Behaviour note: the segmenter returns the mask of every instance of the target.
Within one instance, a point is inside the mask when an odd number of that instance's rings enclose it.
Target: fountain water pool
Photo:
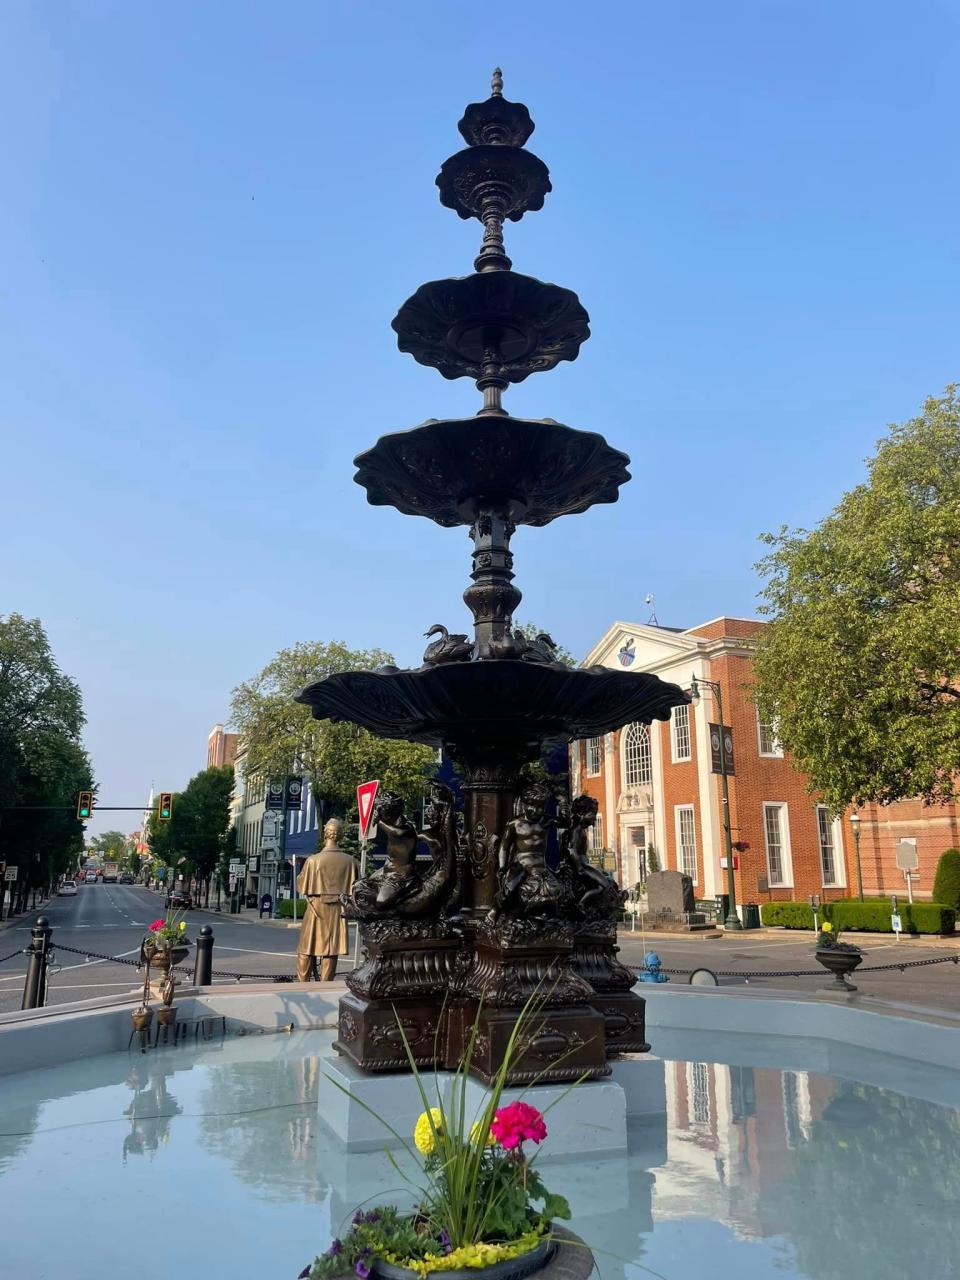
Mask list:
[[[602,1277],[655,1275],[680,1280],[726,1265],[746,1280],[776,1275],[784,1280],[886,1280],[921,1271],[931,1280],[955,1275],[960,1248],[960,1078],[957,1071],[830,1041],[661,1027],[656,1038],[664,1074],[666,1113],[632,1127],[627,1155],[552,1161],[549,1181],[575,1205],[573,1227],[596,1249]],[[0,1199],[6,1210],[0,1271],[5,1280],[106,1280],[212,1276],[241,1280],[291,1280],[323,1248],[362,1198],[396,1199],[402,1180],[381,1152],[346,1154],[317,1116],[318,1085],[334,1032],[314,1030],[88,1058],[0,1080]]]

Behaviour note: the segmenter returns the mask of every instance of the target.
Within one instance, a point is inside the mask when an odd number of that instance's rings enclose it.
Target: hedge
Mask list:
[[[839,930],[863,930],[892,933],[891,917],[892,911],[890,898],[863,900],[851,899],[822,904],[819,914],[820,920],[827,919]],[[915,934],[949,934],[954,932],[957,913],[951,908],[933,902],[899,903],[899,911],[905,932]],[[761,920],[764,926],[813,930],[813,913],[809,904],[798,902],[769,902],[761,905]]]
[[[293,901],[290,899],[281,899],[278,905],[278,915],[280,918],[293,919]],[[308,909],[308,899],[297,899],[297,917],[298,921],[302,919]]]
[[[802,902],[789,902],[769,902],[761,904],[761,921],[764,926],[780,926],[788,928],[813,930],[813,913],[809,904]]]
[[[955,909],[960,908],[960,851],[956,848],[948,848],[940,856],[936,871],[933,888],[933,900]]]

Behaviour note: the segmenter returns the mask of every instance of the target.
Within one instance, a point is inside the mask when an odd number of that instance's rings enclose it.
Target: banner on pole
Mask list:
[[[380,785],[378,780],[373,780],[357,785],[357,800],[359,816],[360,838],[365,841],[370,828],[375,798]]]

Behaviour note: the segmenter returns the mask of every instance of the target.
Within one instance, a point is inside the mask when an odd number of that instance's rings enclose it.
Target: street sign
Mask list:
[[[244,863],[239,860],[231,860],[229,863],[229,870],[231,874],[237,874],[242,870]]]
[[[265,812],[262,819],[261,835],[262,839],[275,841],[279,839],[281,818],[279,812]]]
[[[902,923],[901,916],[895,912],[891,917],[892,930],[898,935],[902,932]]]
[[[366,839],[370,827],[374,803],[379,787],[379,781],[373,780],[357,785],[357,800],[359,816],[360,836],[362,840]]]
[[[18,872],[18,866],[8,866],[5,871],[4,876],[5,881],[10,882],[17,880]]]
[[[915,838],[903,838],[898,842],[896,850],[896,865],[902,872],[909,872],[917,870],[919,865],[919,859],[917,849],[917,843]]]

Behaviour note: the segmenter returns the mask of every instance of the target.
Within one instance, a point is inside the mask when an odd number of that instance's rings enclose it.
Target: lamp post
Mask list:
[[[721,688],[719,682],[706,679],[699,679],[693,674],[691,681],[691,700],[696,706],[700,697],[700,685],[704,685],[711,689],[716,701],[720,742],[719,754],[722,789],[722,807],[725,845],[728,894],[728,910],[723,924],[726,931],[741,931],[743,926],[736,909],[736,895],[733,860],[726,751],[725,744],[725,728]]]
[[[860,852],[861,826],[861,820],[858,812],[854,811],[850,817],[850,821],[854,837],[859,900],[862,902],[864,898]]]

